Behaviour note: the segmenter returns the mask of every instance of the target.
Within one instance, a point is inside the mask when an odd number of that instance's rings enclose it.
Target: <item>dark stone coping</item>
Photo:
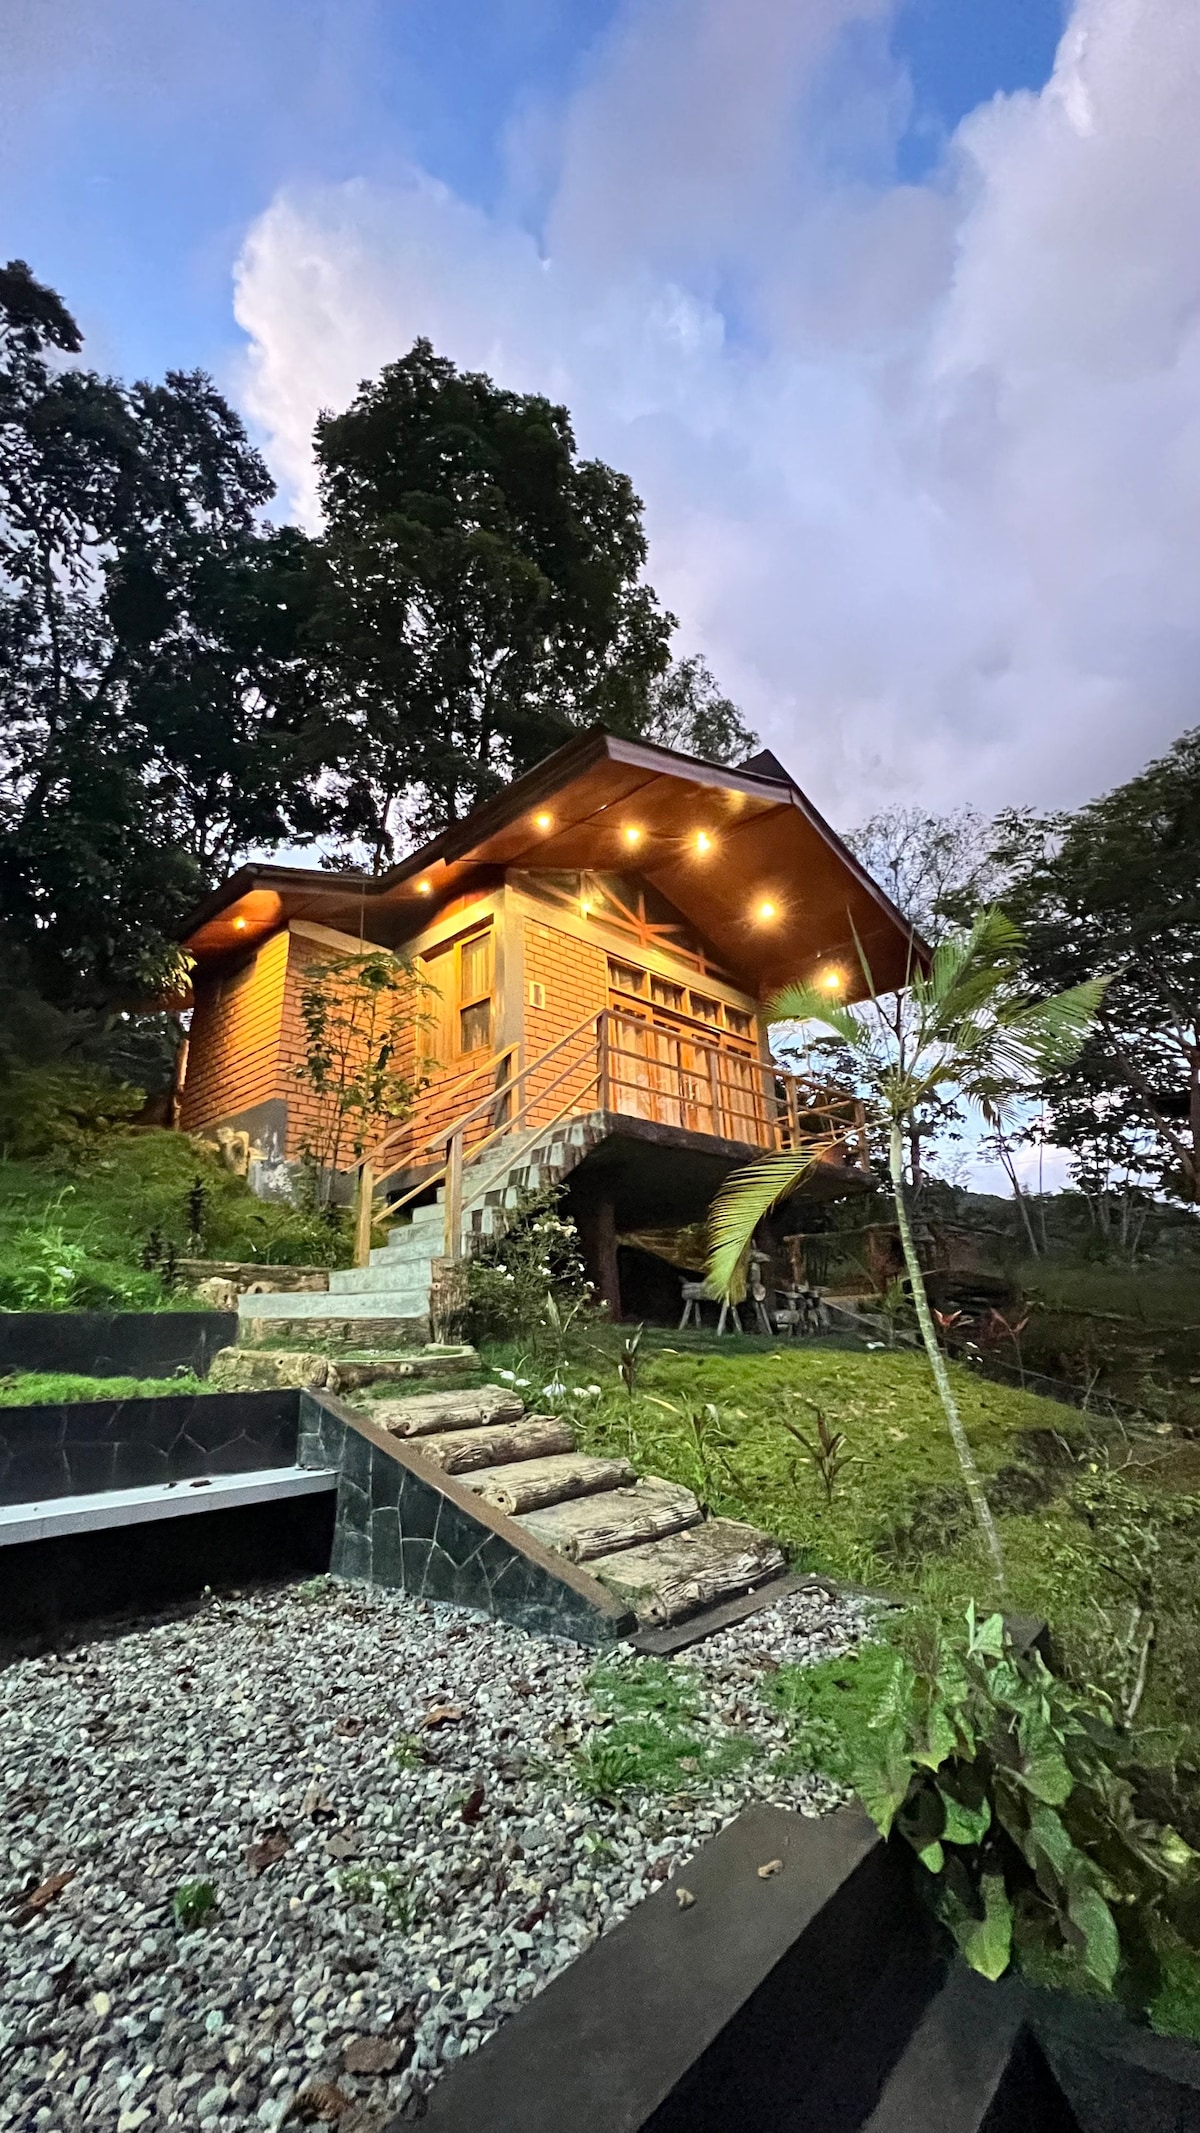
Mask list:
[[[399,1440],[327,1393],[301,1393],[298,1457],[303,1464],[339,1470],[338,1512],[331,1568],[335,1574],[473,1608],[536,1633],[562,1636],[591,1645],[609,1644],[633,1626],[633,1617],[586,1571],[548,1548],[460,1481],[425,1460],[407,1441]]]
[[[236,1473],[247,1473],[293,1465],[297,1459],[298,1395],[294,1389],[255,1392],[213,1393],[0,1408],[0,1503],[10,1505]]]
[[[0,1312],[0,1371],[58,1372],[94,1376],[164,1377],[180,1370],[204,1377],[217,1351],[237,1340],[237,1313],[198,1310],[118,1313],[84,1312]]]
[[[1139,2028],[1108,2004],[1032,1989],[1017,1977],[989,1985],[954,1956],[918,1893],[915,1862],[902,1844],[884,1844],[866,1817],[853,1808],[815,1821],[760,1804],[748,1809],[470,2056],[452,2067],[433,2091],[425,2118],[434,2133],[705,2133],[1200,2133],[1200,2047]],[[758,1870],[770,1861],[783,1862],[768,1878]],[[404,2133],[399,2118],[384,2133]]]
[[[450,2071],[433,2091],[425,2124],[443,2133],[632,2133],[643,2127],[715,2128],[753,2123],[763,2081],[774,2082],[784,2060],[802,2060],[841,2007],[846,1969],[887,1931],[889,1916],[886,1852],[868,1818],[853,1810],[811,1821],[763,1804],[748,1809],[631,1914],[505,2024],[485,2047]],[[737,2106],[729,2110],[732,2067],[722,2063],[721,2041],[758,1994],[806,1942],[832,1903],[841,1945],[804,1965],[811,1990],[798,2022],[767,2045],[758,2068],[746,2067]],[[695,2096],[695,2074],[705,2061],[705,2100]],[[783,1871],[761,1879],[757,1869],[778,1858]],[[695,1899],[686,1909],[677,1900],[682,1887]]]

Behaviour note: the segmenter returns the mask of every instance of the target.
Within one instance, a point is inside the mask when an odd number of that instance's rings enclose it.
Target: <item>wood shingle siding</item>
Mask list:
[[[284,1092],[279,1085],[280,1026],[288,961],[289,934],[281,932],[268,939],[239,969],[197,981],[189,1048],[189,1066],[182,1101],[181,1124],[185,1131],[195,1131],[237,1115]]]

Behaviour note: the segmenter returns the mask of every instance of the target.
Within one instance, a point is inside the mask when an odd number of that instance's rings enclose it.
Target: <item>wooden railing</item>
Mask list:
[[[421,1172],[390,1210],[445,1182],[444,1254],[452,1260],[460,1257],[465,1165],[504,1142],[499,1175],[520,1160],[522,1136],[528,1147],[564,1118],[592,1111],[612,1113],[758,1150],[809,1150],[817,1157],[865,1169],[868,1159],[863,1107],[854,1100],[725,1045],[709,1042],[679,1027],[612,1007],[592,1015],[513,1075],[514,1046],[455,1079],[458,1096],[475,1080],[489,1084],[465,1109],[451,1114],[445,1080],[426,1091],[413,1117],[388,1132],[359,1162],[355,1264],[367,1263],[376,1186],[400,1170]],[[476,1198],[496,1181],[482,1166],[467,1199]]]

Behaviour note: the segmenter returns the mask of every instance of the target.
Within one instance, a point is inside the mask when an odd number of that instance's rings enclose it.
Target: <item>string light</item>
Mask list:
[[[643,834],[640,828],[633,826],[628,826],[624,831],[624,838],[627,844],[634,846],[640,842]]]
[[[757,917],[762,922],[769,922],[777,916],[777,912],[775,904],[769,900],[763,900],[757,908]]]
[[[841,989],[843,981],[840,973],[836,970],[830,970],[825,975],[822,981],[824,988],[830,991],[837,991]]]
[[[552,818],[550,814],[543,812],[535,816],[535,826],[539,831],[546,832],[552,828]]]
[[[232,922],[234,930],[244,930],[247,923],[245,916],[235,916]]]
[[[696,834],[695,845],[698,853],[707,853],[712,847],[712,840],[707,833],[701,831]]]
[[[417,893],[424,895],[428,895],[432,893],[431,884],[428,880],[421,880],[416,883]]]

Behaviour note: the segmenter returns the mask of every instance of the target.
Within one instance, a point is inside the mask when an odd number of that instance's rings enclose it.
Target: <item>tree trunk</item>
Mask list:
[[[998,1586],[1002,1591],[1006,1582],[1002,1548],[984,1488],[959,1412],[943,1354],[938,1344],[924,1279],[911,1229],[905,1195],[903,1171],[903,1138],[900,1123],[893,1121],[889,1136],[889,1163],[899,1230],[920,1330],[972,1507],[993,1564]]]

